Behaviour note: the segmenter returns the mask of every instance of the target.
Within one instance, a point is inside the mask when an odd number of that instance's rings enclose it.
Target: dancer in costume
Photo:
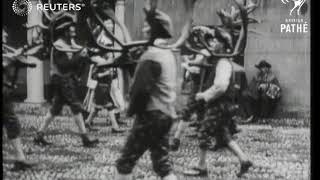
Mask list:
[[[200,87],[200,81],[201,77],[200,72],[201,71],[200,67],[192,66],[189,65],[189,63],[201,64],[205,59],[204,55],[198,54],[196,54],[191,60],[190,55],[183,55],[184,62],[182,63],[182,67],[186,70],[186,74],[185,75],[187,80],[189,78],[192,83],[191,91],[189,95],[188,94],[187,106],[182,109],[181,118],[179,122],[173,138],[171,146],[171,150],[176,151],[177,151],[180,145],[180,139],[191,120],[193,114],[196,113],[197,117],[195,124],[198,125],[198,121],[199,122],[203,119],[204,115],[204,108],[202,103],[198,103],[195,99],[195,96],[198,91],[199,93]],[[201,52],[207,53],[206,49]]]
[[[88,61],[88,53],[86,48],[81,50],[79,46],[75,44],[76,30],[75,25],[71,19],[66,18],[60,23],[62,24],[57,24],[56,30],[60,35],[54,43],[54,47],[53,60],[51,68],[51,80],[55,87],[53,101],[52,105],[50,109],[46,115],[43,123],[38,131],[34,140],[35,143],[41,145],[50,145],[50,143],[44,139],[45,132],[47,132],[48,127],[50,124],[61,111],[64,105],[69,105],[73,114],[73,118],[75,121],[80,133],[79,133],[84,147],[93,147],[97,145],[99,141],[97,139],[93,140],[90,140],[87,134],[85,126],[83,119],[82,113],[84,109],[80,100],[77,95],[77,92],[79,84],[78,80],[85,61]]]
[[[96,65],[91,65],[87,84],[88,88],[88,92],[84,103],[88,111],[90,112],[85,122],[86,126],[90,130],[93,123],[94,118],[100,110],[104,109],[108,109],[108,115],[111,122],[112,128],[112,133],[120,133],[125,131],[121,130],[118,123],[123,123],[119,121],[120,112],[124,110],[124,103],[120,100],[123,100],[122,94],[118,95],[116,86],[118,72],[116,68],[100,68],[99,65],[105,65],[113,63],[115,58],[113,53],[110,52],[103,55],[96,55],[91,57],[92,61],[96,63]],[[97,42],[105,46],[113,46],[112,41],[106,36],[104,31],[101,31],[97,39]],[[105,24],[109,32],[112,32],[114,26],[111,20],[106,20]]]
[[[2,61],[3,69],[2,94],[3,98],[2,103],[2,123],[5,128],[9,141],[12,145],[14,152],[14,166],[12,169],[13,171],[20,170],[24,170],[32,168],[36,164],[27,160],[23,151],[20,135],[21,135],[21,126],[19,121],[13,110],[12,93],[14,88],[14,84],[12,84],[12,78],[16,78],[12,74],[12,70],[17,67],[14,66],[28,67],[29,65],[22,56],[18,56],[22,53],[22,48],[19,49],[7,48],[6,43],[7,43],[8,35],[5,29],[2,29],[2,41],[3,39],[2,48],[2,55],[3,59]]]
[[[137,115],[130,134],[127,139],[120,156],[116,163],[116,167],[118,172],[116,180],[130,180],[132,171],[138,159],[148,150],[151,152],[151,157],[154,171],[164,180],[176,180],[177,178],[172,171],[172,165],[169,159],[169,132],[176,114],[174,104],[176,97],[176,62],[173,53],[169,50],[157,48],[153,44],[161,44],[165,45],[172,36],[172,25],[170,17],[162,12],[157,10],[153,13],[145,9],[146,15],[146,21],[144,29],[145,33],[149,35],[150,44],[147,49],[141,57],[136,69],[133,83],[130,94],[130,100],[128,112],[129,115]]]
[[[247,156],[233,139],[233,135],[238,132],[234,119],[232,118],[237,109],[237,105],[234,104],[234,88],[232,80],[233,70],[232,62],[226,58],[217,58],[213,57],[207,60],[213,67],[205,73],[207,73],[204,83],[203,91],[196,94],[196,100],[205,104],[205,116],[200,125],[199,132],[199,142],[200,152],[199,157],[200,159],[198,165],[191,170],[184,172],[186,175],[195,176],[205,176],[208,174],[206,161],[207,151],[211,143],[211,137],[215,138],[216,142],[215,149],[227,148],[233,152],[239,159],[241,165],[240,172],[236,175],[240,176],[248,171],[249,167],[251,167],[252,163]],[[216,31],[215,35],[208,43],[214,52],[219,53],[225,53],[229,47],[227,43],[224,41],[222,36],[218,36],[219,31]]]

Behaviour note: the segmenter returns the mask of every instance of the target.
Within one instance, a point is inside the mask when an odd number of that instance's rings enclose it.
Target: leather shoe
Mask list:
[[[246,161],[241,163],[240,171],[237,175],[237,177],[241,177],[243,174],[247,173],[247,172],[251,166],[253,166],[252,162],[250,161]]]
[[[10,170],[13,171],[24,171],[28,169],[30,169],[36,165],[37,164],[25,161],[15,161],[14,163],[14,167]]]
[[[119,133],[124,133],[126,131],[121,129],[116,129],[112,128],[111,131],[111,133],[116,133],[114,134]]]

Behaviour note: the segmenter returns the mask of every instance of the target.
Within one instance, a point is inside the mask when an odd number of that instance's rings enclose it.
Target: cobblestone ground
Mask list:
[[[19,117],[23,127],[23,146],[28,158],[33,161],[38,161],[40,164],[33,169],[23,172],[11,172],[9,169],[13,166],[10,154],[11,148],[5,139],[3,142],[3,179],[9,180],[18,179],[24,180],[33,179],[45,180],[50,179],[80,179],[87,180],[96,179],[113,180],[115,173],[114,163],[119,155],[119,151],[123,144],[127,133],[119,135],[112,134],[111,129],[102,118],[98,119],[95,127],[99,130],[91,133],[91,136],[98,137],[101,142],[97,148],[85,148],[81,147],[81,141],[76,135],[77,130],[75,125],[71,118],[66,116],[60,117],[50,126],[47,138],[49,141],[54,142],[53,146],[45,148],[33,145],[32,139],[43,118],[43,115],[26,115],[20,114]],[[279,127],[275,128],[265,125],[241,125],[242,132],[238,134],[237,141],[242,148],[251,158],[254,163],[254,167],[245,175],[240,179],[263,179],[267,180],[274,179],[310,179],[310,132],[308,128],[283,128]],[[210,152],[207,159],[208,163],[209,174],[209,178],[191,178],[183,176],[182,172],[195,164],[198,160],[197,155],[198,149],[196,139],[186,137],[183,141],[179,151],[172,153],[172,157],[175,171],[181,180],[198,179],[222,179],[220,180],[237,179],[236,174],[239,170],[239,164],[237,158],[228,151],[224,150],[216,152]],[[152,169],[148,151],[143,156],[134,170],[135,179],[144,179],[148,180],[157,179]],[[128,130],[132,122],[128,119]]]

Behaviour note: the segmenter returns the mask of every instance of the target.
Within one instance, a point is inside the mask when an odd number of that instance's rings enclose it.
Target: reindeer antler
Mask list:
[[[103,11],[103,15],[108,17],[110,19],[117,25],[119,26],[124,38],[124,42],[123,42],[116,37],[113,33],[109,31],[103,22],[103,19],[102,19],[100,14],[96,11],[97,5],[92,3],[90,5],[93,13],[94,18],[95,18],[100,26],[106,33],[106,34],[110,39],[115,41],[120,47],[121,48],[117,48],[107,47],[97,42],[96,43],[98,46],[106,51],[119,52],[126,51],[131,48],[138,46],[144,46],[148,44],[150,42],[146,41],[136,41],[132,42],[130,34],[127,27],[121,22],[116,18],[113,10],[109,9]],[[92,19],[87,19],[87,23],[90,28],[90,22],[88,22]],[[156,3],[152,3],[152,7],[154,7]],[[91,29],[93,29],[92,26]]]
[[[181,34],[177,41],[174,43],[170,45],[162,46],[164,45],[155,45],[158,47],[168,49],[173,49],[177,48],[182,45],[186,41],[190,34],[190,30],[193,22],[193,18],[194,12],[195,4],[197,0],[184,0],[184,5],[186,9],[187,13],[186,18],[187,16],[187,20],[183,27],[182,26]],[[157,0],[149,0],[154,3],[153,4],[155,7]],[[154,6],[153,8],[155,8]]]
[[[153,10],[153,13],[156,9],[158,4],[158,0],[145,0],[145,3],[144,8],[147,9],[147,10],[152,12]]]
[[[62,18],[67,17],[71,18],[75,23],[77,20],[77,14],[75,13],[70,12],[62,9],[63,10],[57,11],[42,11],[44,15],[47,19],[49,22],[49,26],[53,26],[55,22]],[[38,3],[42,4],[42,0],[38,0]],[[48,3],[51,4],[51,0],[48,0]]]
[[[113,10],[109,10],[103,11],[104,15],[105,15],[112,20],[115,24],[119,26],[124,38],[124,41],[126,42],[123,42],[116,37],[115,36],[112,32],[109,32],[102,19],[98,12],[95,10],[96,6],[95,4],[91,4],[92,11],[95,18],[106,33],[107,36],[111,39],[115,41],[122,49],[127,49],[135,46],[144,45],[145,45],[149,42],[145,41],[141,41],[131,42],[131,37],[127,27],[115,17]],[[108,48],[101,46],[99,46],[105,48],[111,51],[119,51],[119,48]]]
[[[117,38],[112,34],[114,33],[109,32],[107,28],[102,19],[95,9],[94,6],[91,6],[91,8],[93,12],[95,18],[101,26],[105,31],[108,37],[109,37],[117,43],[122,47],[124,47],[124,44]],[[109,16],[111,20],[114,17]],[[117,22],[114,19],[112,20],[115,22]],[[106,15],[108,15],[107,13]]]
[[[211,56],[221,58],[225,57],[228,58],[232,58],[238,56],[244,52],[246,46],[248,29],[248,23],[249,19],[248,18],[248,14],[252,12],[253,10],[252,8],[254,7],[254,9],[258,6],[257,5],[253,5],[252,2],[253,1],[249,1],[252,3],[248,6],[245,5],[247,5],[246,0],[234,0],[236,4],[239,9],[239,11],[233,11],[233,14],[231,14],[231,20],[237,16],[236,13],[239,13],[239,15],[241,19],[241,28],[239,36],[234,49],[232,53],[216,53],[210,49],[210,47],[205,43],[203,39],[200,39],[200,41],[209,52],[210,52]]]
[[[65,10],[61,10],[57,12],[51,11],[43,11],[42,11],[45,16],[49,21],[50,23],[55,20],[55,19],[61,15],[65,12],[66,12]],[[40,4],[44,4],[42,2],[42,0],[38,0],[39,5]],[[51,0],[47,0],[49,1],[47,2],[51,4]],[[50,12],[52,13],[50,14],[49,12]]]
[[[223,26],[232,28],[240,26],[241,20],[239,20],[240,10],[236,10],[232,5],[231,10],[230,14],[223,9],[217,11],[217,13],[221,21]],[[245,7],[245,10],[247,14],[248,15],[254,11],[260,4],[261,1],[259,0],[255,3],[251,2],[253,1],[251,0],[250,1]],[[255,23],[260,22],[254,18],[250,17],[249,18],[249,22],[247,23]]]
[[[241,28],[239,37],[234,49],[234,53],[243,53],[245,49],[247,40],[248,26],[248,12],[247,12],[245,7],[246,3],[246,0],[239,0],[235,0],[237,5],[239,8],[240,12],[240,16],[242,20],[242,26]],[[243,1],[243,3],[241,2]]]
[[[101,17],[97,11],[95,10],[96,6],[97,5],[91,4],[92,11],[95,18],[106,33],[106,35],[117,43],[123,50],[133,48],[131,47],[142,46],[147,45],[149,42],[145,40],[139,41],[131,42],[131,38],[129,32],[127,28],[123,23],[119,22],[112,12],[110,11],[104,11],[104,15],[108,16],[114,22],[119,26],[124,36],[127,40],[127,44],[123,42],[113,35],[113,33],[109,32],[107,28],[103,23],[103,21]],[[177,41],[174,43],[170,45],[157,45],[158,47],[168,49],[174,49],[182,45],[188,37],[190,33],[190,29],[193,21],[194,8],[196,0],[184,0],[184,4],[187,12],[187,20],[185,24],[182,29],[181,34]],[[145,8],[149,11],[156,11],[157,6],[158,4],[158,0],[145,0]],[[113,51],[117,52],[122,51],[118,48],[113,48],[105,47],[102,45],[97,44],[99,45],[98,46],[104,49],[109,51]]]

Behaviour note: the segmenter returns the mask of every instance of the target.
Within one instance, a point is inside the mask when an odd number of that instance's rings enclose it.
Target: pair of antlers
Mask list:
[[[232,9],[231,13],[227,13],[226,11],[222,10],[218,12],[224,26],[227,27],[239,25],[241,22],[241,27],[238,39],[232,52],[223,54],[213,52],[204,42],[205,48],[210,51],[210,56],[221,57],[233,57],[237,56],[243,52],[246,45],[246,43],[248,28],[247,28],[249,21],[248,15],[256,9],[258,3],[253,3],[249,0],[251,2],[247,4],[246,0],[234,0],[239,10]],[[118,44],[120,48],[107,47],[97,42],[97,46],[107,51],[118,52],[122,52],[127,50],[133,47],[147,45],[149,42],[145,40],[141,41],[131,41],[131,37],[127,27],[121,22],[116,18],[113,10],[108,11],[104,11],[105,15],[109,17],[114,23],[120,27],[122,33],[124,38],[124,42],[118,38],[111,32],[107,28],[98,12],[96,11],[97,5],[91,1],[90,3],[91,9],[93,13],[93,17],[104,30],[107,36]],[[172,44],[168,45],[157,45],[158,47],[168,49],[174,49],[178,48],[185,43],[187,38],[189,37],[192,24],[196,0],[184,0],[184,5],[187,12],[187,20],[182,28],[180,36],[177,41]],[[73,19],[77,18],[76,14],[69,12],[61,10],[61,11],[49,13],[45,11],[44,12],[45,17],[52,23],[62,18],[67,16]],[[158,4],[158,0],[145,0],[145,6],[144,8],[148,11],[156,11]],[[88,18],[87,22],[90,28],[90,22],[92,19]],[[202,52],[193,49],[194,52],[200,53]],[[48,0],[50,4],[52,0]],[[186,46],[189,47],[187,43],[186,42]]]
[[[211,55],[205,54],[207,56],[221,57],[225,57],[230,58],[238,56],[243,53],[246,46],[247,37],[249,20],[248,15],[254,11],[258,6],[259,0],[255,4],[251,0],[248,4],[246,0],[234,0],[238,8],[238,10],[233,9],[229,15],[224,11],[220,11],[226,19],[228,19],[229,24],[225,22],[224,26],[237,25],[241,22],[241,27],[238,39],[232,53],[217,53],[210,49],[206,43],[203,43]],[[193,51],[197,53],[204,54],[190,47],[185,40],[189,37],[192,24],[196,0],[184,0],[184,5],[187,12],[187,20],[184,25],[181,31],[181,35],[175,43],[168,45],[155,45],[161,48],[170,49],[175,49],[179,47],[184,43],[188,47]],[[111,33],[108,31],[99,15],[95,12],[95,16],[101,25],[107,33],[108,36],[120,45],[121,48],[128,49],[128,48],[146,44],[149,42],[143,41],[130,42],[126,44],[122,42]],[[144,8],[148,11],[156,11],[158,4],[158,0],[145,0],[145,6]],[[120,27],[124,34],[126,34],[131,39],[127,29],[125,25],[119,22],[113,14],[108,14],[109,18],[113,20]],[[116,49],[99,46],[105,49],[113,51],[121,51],[121,49]]]
[[[95,8],[98,8],[93,4],[91,4],[92,11],[94,15],[94,18],[98,21],[100,26],[105,30],[107,36],[111,39],[115,41],[120,47],[121,48],[117,48],[107,47],[102,45],[98,43],[97,44],[99,47],[104,49],[108,51],[119,52],[130,49],[131,48],[139,46],[144,46],[150,43],[146,40],[135,41],[131,42],[131,37],[127,27],[116,18],[113,12],[114,11],[105,11],[105,15],[107,15],[113,22],[119,26],[126,42],[123,42],[113,35],[113,33],[109,32],[106,26],[103,22],[103,20],[96,10]],[[176,42],[170,45],[155,45],[161,48],[170,49],[175,49],[182,45],[188,37],[193,19],[192,19],[194,11],[195,3],[198,0],[184,0],[184,4],[187,12],[187,19],[188,19],[182,29],[181,35]],[[145,5],[144,9],[148,11],[149,12],[156,11],[158,3],[158,0],[145,0]],[[89,25],[90,23],[91,19],[87,19],[88,23]]]
[[[217,12],[218,15],[221,21],[223,26],[227,28],[235,28],[241,25],[242,22],[240,18],[239,20],[240,12],[240,11],[235,9],[232,5],[230,13],[224,10],[226,9],[222,9]],[[245,10],[248,15],[254,11],[260,4],[261,0],[257,0],[256,4],[251,1],[249,1],[245,7]],[[248,17],[248,23],[254,23],[259,22],[259,21],[251,17]]]
[[[217,53],[212,50],[208,45],[203,38],[198,39],[204,47],[209,53],[204,53],[196,49],[192,48],[191,44],[188,42],[185,43],[185,46],[191,51],[195,53],[201,54],[207,57],[228,58],[233,58],[242,54],[243,54],[246,46],[247,40],[248,28],[248,24],[252,22],[248,17],[248,15],[254,11],[258,6],[260,1],[259,0],[255,3],[254,3],[250,0],[248,4],[246,0],[234,0],[238,8],[238,10],[236,10],[233,6],[232,8],[230,13],[229,13],[222,9],[223,10],[218,11],[217,15],[218,14],[220,18],[222,23],[222,27],[217,28],[230,29],[234,31],[234,30],[239,27],[239,23],[240,25],[240,29],[239,36],[236,42],[232,52],[228,53]]]
[[[51,23],[53,23],[60,19],[64,17],[69,17],[73,19],[75,22],[77,18],[77,15],[73,13],[62,9],[63,10],[55,11],[45,11],[47,10],[42,11],[44,15],[46,18],[50,23],[49,25],[51,25]],[[43,25],[42,28],[47,29],[49,29],[49,27],[45,25]],[[42,0],[38,0],[38,2],[39,4],[43,4]],[[48,0],[48,4],[52,4],[52,0]],[[68,0],[68,3],[72,3],[71,0]]]

